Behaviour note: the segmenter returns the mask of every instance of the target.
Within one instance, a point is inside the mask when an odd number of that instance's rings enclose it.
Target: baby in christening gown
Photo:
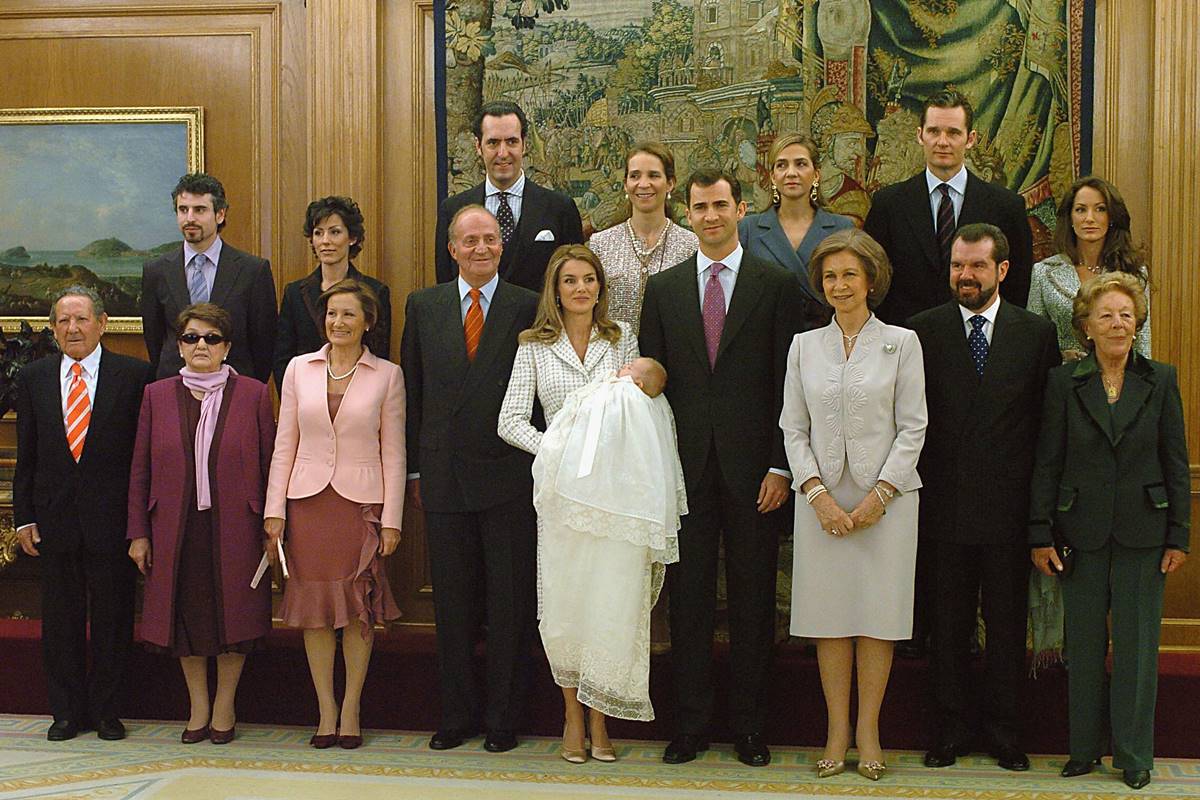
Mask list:
[[[644,357],[571,393],[546,432],[533,466],[535,503],[539,518],[538,564],[540,632],[557,684],[577,688],[579,701],[610,716],[643,720],[654,719],[648,692],[650,612],[661,590],[666,564],[678,561],[679,517],[688,512],[671,408],[662,393],[667,377],[659,362]]]

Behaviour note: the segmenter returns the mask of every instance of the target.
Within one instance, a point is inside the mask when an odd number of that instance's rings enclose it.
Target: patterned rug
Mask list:
[[[771,767],[755,770],[739,764],[729,746],[719,745],[691,764],[673,767],[661,763],[662,742],[618,741],[618,763],[571,765],[558,758],[556,739],[528,738],[514,751],[498,755],[486,753],[479,738],[455,750],[436,753],[427,748],[428,733],[370,732],[362,750],[315,750],[307,746],[310,729],[239,726],[238,739],[227,747],[179,744],[180,723],[128,722],[129,736],[124,742],[103,742],[90,732],[66,743],[48,743],[44,736],[48,721],[39,717],[0,715],[0,798],[139,800],[378,800],[472,798],[528,800],[547,798],[675,798],[860,796],[878,798],[1092,798],[1102,800],[1130,795],[1117,773],[1105,767],[1094,775],[1065,781],[1057,776],[1063,757],[1034,756],[1032,770],[1024,774],[1006,773],[985,758],[968,757],[951,769],[925,770],[917,752],[889,752],[890,773],[876,785],[851,772],[819,783],[812,775],[817,751],[775,747]],[[1200,797],[1200,760],[1159,760],[1150,786],[1138,798]]]

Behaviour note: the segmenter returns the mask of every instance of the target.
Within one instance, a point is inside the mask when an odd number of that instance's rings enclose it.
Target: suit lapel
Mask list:
[[[909,181],[904,191],[905,199],[903,206],[914,234],[927,260],[926,270],[939,278],[946,267],[941,264],[941,257],[938,249],[924,170]]]
[[[800,271],[800,262],[795,251],[791,249],[790,242],[787,237],[778,218],[777,210],[773,207],[757,217],[757,226],[760,231],[760,238],[779,264],[790,271],[796,272]],[[812,225],[816,227],[816,218]]]
[[[489,371],[488,367],[493,364],[504,343],[505,337],[511,335],[516,313],[515,306],[508,302],[508,292],[503,281],[498,283],[486,316],[475,361],[467,360],[465,340],[457,291],[457,280],[448,284],[454,288],[449,297],[448,312],[452,312],[452,318],[446,321],[444,328],[450,336],[455,336],[458,341],[446,341],[446,351],[452,355],[451,368],[464,376],[461,392],[455,403],[456,408],[465,398],[470,397],[476,385]]]
[[[707,349],[704,337],[698,282],[697,269],[698,265],[696,256],[692,255],[683,265],[663,274],[670,275],[677,285],[668,287],[668,292],[678,309],[677,323],[682,326],[687,340],[691,343],[696,355],[707,368],[709,368]]]
[[[1022,335],[1020,321],[1016,318],[1016,314],[1007,302],[1001,300],[998,308],[991,339],[988,349],[988,356],[981,382],[988,384],[1004,380],[1010,363],[1009,354],[1014,348],[1014,339],[1018,339]]]
[[[962,206],[958,216],[958,227],[974,222],[989,220],[988,208],[983,193],[983,181],[968,170],[967,179]]]
[[[222,247],[210,299],[213,304],[224,306],[242,267],[240,254],[225,243]]]
[[[171,294],[175,298],[177,305],[181,309],[191,304],[190,293],[188,289],[183,258],[183,248],[181,243],[165,273],[164,278]],[[170,324],[174,324],[173,318]]]
[[[757,305],[763,290],[763,277],[764,269],[759,263],[744,255],[741,263],[717,352],[716,362],[720,361],[723,354]]]
[[[1139,356],[1135,356],[1133,361],[1126,370],[1121,397],[1119,401],[1112,407],[1113,421],[1113,446],[1119,445],[1124,435],[1135,422],[1150,398],[1154,387],[1154,374]]]
[[[1074,390],[1081,405],[1110,442],[1115,445],[1115,440],[1110,423],[1110,413],[1106,399],[1099,370],[1093,354],[1077,363],[1072,375],[1076,382]]]
[[[507,280],[519,262],[522,251],[537,233],[544,211],[544,198],[539,187],[526,177],[521,204],[521,214],[509,246],[505,248],[505,255],[510,256],[505,261],[500,277]]]
[[[967,341],[967,337],[958,304],[954,300],[942,305],[941,317],[939,326],[942,332],[943,342],[947,355],[947,366],[950,372],[949,379],[955,385],[975,387],[980,383],[980,377],[976,371]]]
[[[119,369],[115,364],[110,351],[102,349],[96,382],[95,395],[93,399],[88,431],[80,461],[88,456],[90,446],[93,441],[93,434],[101,429],[112,411],[120,385],[122,376],[117,373]],[[61,384],[58,392],[61,399]]]

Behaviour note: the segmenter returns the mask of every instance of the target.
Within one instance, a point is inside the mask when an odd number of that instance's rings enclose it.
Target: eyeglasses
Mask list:
[[[178,336],[178,340],[183,343],[190,345],[196,345],[202,338],[208,346],[214,346],[229,340],[227,338],[218,333],[208,333],[203,335],[189,332]]]

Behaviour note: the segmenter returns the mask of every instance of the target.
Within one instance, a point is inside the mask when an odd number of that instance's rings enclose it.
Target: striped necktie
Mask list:
[[[950,185],[942,182],[937,188],[942,192],[937,212],[937,227],[936,234],[943,267],[949,267],[951,246],[956,227],[953,203],[950,193]]]
[[[188,287],[191,303],[209,302],[209,289],[202,269],[209,261],[204,253],[199,253],[194,258],[188,268]]]
[[[467,312],[464,322],[464,330],[467,356],[469,360],[473,362],[479,346],[484,320],[480,299],[481,290],[477,288],[471,288],[469,292],[471,299],[471,304]]]
[[[76,462],[80,461],[90,422],[90,403],[86,385],[82,377],[82,367],[78,361],[71,365],[71,381],[68,392],[65,422],[68,446]]]

